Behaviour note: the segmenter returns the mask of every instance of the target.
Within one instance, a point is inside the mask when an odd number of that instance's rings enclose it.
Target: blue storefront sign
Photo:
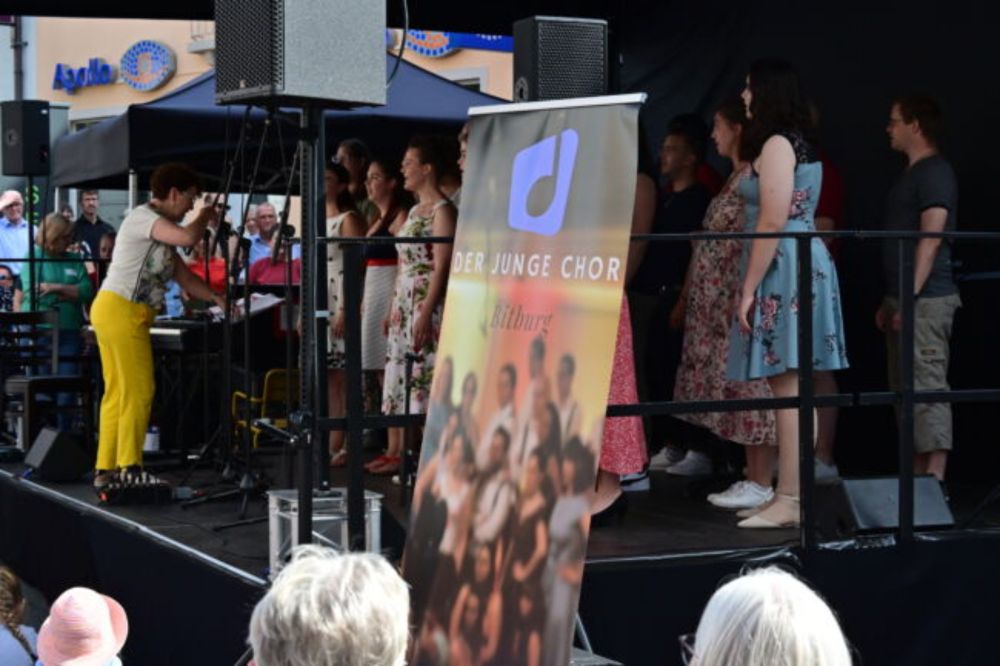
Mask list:
[[[471,49],[508,52],[513,51],[513,38],[509,36],[418,30],[408,30],[406,36],[406,48],[420,55],[428,57],[443,57],[451,54],[461,49]]]
[[[115,80],[113,67],[100,58],[90,58],[87,67],[74,68],[66,64],[56,64],[52,86],[54,90],[64,89],[67,93],[72,94],[79,88],[112,84]]]

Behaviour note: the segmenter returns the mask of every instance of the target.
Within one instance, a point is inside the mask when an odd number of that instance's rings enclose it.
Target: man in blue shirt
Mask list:
[[[19,275],[26,265],[20,262],[9,261],[13,259],[23,258],[27,256],[31,240],[28,231],[28,222],[23,218],[24,204],[21,194],[15,190],[6,190],[0,197],[0,213],[3,217],[0,221],[0,260],[11,268],[15,275]]]
[[[276,236],[278,228],[278,219],[276,211],[273,205],[267,202],[263,202],[256,207],[256,221],[258,229],[258,233],[250,236],[250,245],[248,267],[257,261],[271,256],[273,244],[276,240]],[[300,258],[301,252],[299,245],[294,245],[292,253],[293,260]],[[241,280],[245,278],[248,271],[244,270],[241,274]]]

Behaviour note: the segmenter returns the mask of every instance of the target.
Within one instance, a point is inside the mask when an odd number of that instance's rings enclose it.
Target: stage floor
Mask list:
[[[704,500],[705,495],[727,485],[725,480],[693,481],[653,471],[650,491],[629,493],[629,509],[622,524],[591,530],[587,559],[590,567],[660,559],[680,559],[721,551],[747,551],[797,545],[799,530],[745,530],[737,527],[734,513],[714,508]],[[63,495],[134,522],[215,559],[263,579],[268,575],[269,551],[266,496],[256,493],[249,502],[245,518],[263,518],[261,522],[218,529],[239,519],[240,497],[235,495],[188,507],[177,501],[156,505],[101,506],[88,481],[69,483],[31,481]],[[389,477],[365,475],[366,489],[383,494],[382,547],[390,558],[400,556],[409,512],[400,487],[392,483]],[[952,509],[959,524],[989,492],[988,487],[950,484],[949,489]],[[199,493],[211,494],[236,488],[234,482],[224,482],[219,471],[201,468],[193,470],[186,484]],[[265,453],[259,457],[273,488],[278,488],[280,458]],[[1000,527],[1000,501],[983,511],[976,527]],[[157,472],[174,486],[181,484],[188,471],[176,465]],[[332,470],[330,482],[333,487],[346,486],[346,470]],[[0,468],[18,476],[25,469],[21,465],[3,464]]]

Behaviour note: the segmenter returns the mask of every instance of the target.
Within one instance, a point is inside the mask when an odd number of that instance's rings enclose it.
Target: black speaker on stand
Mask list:
[[[0,102],[0,125],[3,131],[2,144],[2,173],[6,176],[45,176],[49,175],[50,135],[49,106],[48,101],[32,100],[20,100]]]
[[[828,484],[816,484],[815,491],[819,533],[825,540],[836,540],[850,538],[859,535],[886,533],[898,529],[899,507],[899,478],[891,477],[847,478]],[[929,529],[950,527],[954,525],[954,518],[948,505],[941,485],[933,475],[923,475],[914,477],[914,529]]]
[[[540,16],[533,16],[515,22],[513,27],[514,47],[514,101],[523,102],[606,95],[610,90],[610,57],[608,23],[602,20]]]

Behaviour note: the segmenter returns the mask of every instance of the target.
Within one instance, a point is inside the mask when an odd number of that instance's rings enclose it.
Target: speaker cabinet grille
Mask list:
[[[608,94],[609,82],[609,54],[607,25],[605,21],[551,17],[531,17],[514,23],[515,53],[515,100],[520,101],[545,100]]]
[[[284,86],[284,0],[217,0],[215,5],[216,31],[216,88],[217,100],[221,102],[236,101],[281,93]]]

